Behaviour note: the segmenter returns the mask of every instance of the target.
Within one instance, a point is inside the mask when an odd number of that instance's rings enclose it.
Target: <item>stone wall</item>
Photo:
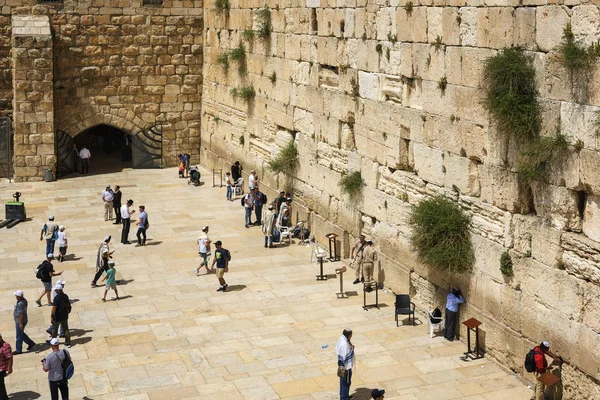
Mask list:
[[[246,170],[256,169],[270,195],[278,187],[292,187],[299,218],[307,219],[318,240],[331,231],[339,232],[344,255],[348,255],[348,245],[361,232],[372,238],[382,255],[377,274],[384,285],[399,293],[409,291],[421,310],[444,305],[447,289],[459,285],[468,300],[461,312],[461,321],[473,316],[482,321],[486,353],[519,374],[523,373],[523,359],[529,348],[543,340],[550,340],[553,350],[571,363],[563,369],[565,398],[600,398],[600,320],[598,312],[600,297],[600,182],[597,177],[600,159],[594,125],[600,104],[600,70],[596,64],[583,84],[574,80],[557,61],[556,52],[564,28],[569,21],[579,42],[589,44],[600,38],[600,8],[574,0],[561,5],[547,5],[545,1],[454,1],[448,2],[391,0],[387,2],[309,0],[296,2],[268,2],[273,30],[268,39],[242,37],[243,31],[260,29],[260,2],[234,1],[230,11],[220,11],[206,5],[201,160],[206,167],[228,167],[233,160],[242,160]],[[502,47],[521,46],[533,55],[543,112],[543,135],[555,134],[557,127],[579,145],[571,147],[567,160],[548,174],[548,183],[527,185],[519,179],[514,161],[520,149],[500,136],[482,104],[481,76],[485,60]],[[446,276],[421,264],[410,247],[406,222],[411,208],[421,200],[438,193],[454,198],[472,218],[472,238],[476,253],[475,271],[467,276]],[[292,179],[271,174],[265,165],[289,139],[298,143],[301,164]],[[367,184],[358,200],[342,195],[338,183],[343,172],[359,170]],[[246,47],[246,73],[233,62],[226,71],[217,58],[241,43]],[[515,275],[509,280],[500,273],[500,255],[507,249],[513,258]],[[231,90],[250,84],[254,87],[257,96],[249,101],[232,96]],[[441,91],[437,84],[445,76],[448,86]]]
[[[164,158],[167,166],[175,165],[178,153],[185,151],[192,155],[193,160],[198,158],[202,83],[203,0],[164,0],[162,5],[142,5],[142,0],[66,0],[60,5],[38,5],[36,0],[0,0],[0,114],[10,114],[14,111],[10,102],[18,89],[4,78],[12,75],[11,48],[11,16],[32,15],[48,16],[53,39],[54,65],[54,108],[55,128],[74,136],[86,129],[99,124],[108,124],[134,135],[155,125],[162,125]],[[41,176],[32,176],[24,179],[41,179]]]

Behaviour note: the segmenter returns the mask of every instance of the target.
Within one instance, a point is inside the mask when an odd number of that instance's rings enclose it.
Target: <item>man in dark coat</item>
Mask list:
[[[113,200],[113,206],[116,218],[116,222],[113,224],[121,224],[121,206],[122,192],[120,191],[120,187],[119,185],[115,185],[114,195]]]

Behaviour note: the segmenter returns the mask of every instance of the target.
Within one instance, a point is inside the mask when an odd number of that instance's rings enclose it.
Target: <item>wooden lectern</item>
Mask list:
[[[480,354],[478,329],[481,324],[482,323],[474,318],[470,318],[462,323],[467,327],[468,351],[464,353],[465,359],[470,356],[473,360],[478,359],[483,357],[483,354]],[[470,337],[472,330],[475,335],[475,346],[473,350],[471,350],[471,337]]]
[[[338,236],[336,233],[330,233],[325,235],[328,238],[329,242],[329,261],[339,261],[340,259],[337,252],[337,242],[336,240]]]

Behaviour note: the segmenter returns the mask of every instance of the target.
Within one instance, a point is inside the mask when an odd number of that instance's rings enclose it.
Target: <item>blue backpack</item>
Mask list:
[[[61,364],[63,371],[64,377],[67,379],[71,379],[74,374],[74,365],[70,357],[69,353],[64,350],[63,351],[64,357],[66,357],[62,360]]]

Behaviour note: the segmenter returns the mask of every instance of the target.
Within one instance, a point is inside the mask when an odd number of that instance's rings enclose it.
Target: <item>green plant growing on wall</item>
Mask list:
[[[214,3],[215,8],[220,11],[226,11],[230,9],[230,5],[229,0],[215,0]]]
[[[457,24],[460,25],[461,25],[462,21],[462,19],[460,15],[457,15],[456,20]]]
[[[217,63],[221,65],[224,69],[226,73],[227,72],[229,67],[229,54],[226,52],[222,52],[217,58]]]
[[[585,146],[584,142],[580,139],[577,139],[573,145],[575,149],[575,151],[579,153]]]
[[[445,92],[448,83],[447,78],[448,77],[444,76],[438,81],[438,89],[439,89],[443,92]]]
[[[382,53],[383,48],[381,43],[378,43],[375,48],[376,52],[381,55]]]
[[[403,8],[406,12],[406,13],[409,17],[412,16],[413,8],[413,3],[412,1],[408,1]]]
[[[386,57],[389,62],[390,59],[390,48],[387,48],[386,51]]]
[[[246,72],[246,54],[245,47],[241,41],[240,41],[237,48],[232,49],[229,53],[229,59],[237,63],[239,73],[242,74]]]
[[[245,138],[242,134],[239,138],[239,144],[242,146],[244,146],[245,142]]]
[[[576,42],[570,22],[564,27],[562,40],[558,48],[559,58],[563,66],[568,70],[572,72],[580,71],[588,68],[592,66],[598,56],[597,46],[593,45],[587,49],[582,45]]]
[[[269,78],[270,82],[273,84],[275,84],[277,79],[277,76],[275,71],[273,71]]]
[[[215,116],[214,119],[214,121],[217,125],[221,120],[219,116]]]
[[[257,32],[258,37],[264,40],[270,38],[271,34],[272,27],[271,16],[271,12],[269,8],[265,7],[259,11],[257,15],[258,19],[258,28]]]
[[[339,185],[341,189],[341,192],[347,194],[352,197],[355,196],[361,192],[362,188],[366,186],[366,184],[359,171],[351,171],[353,172],[343,174],[339,182]]]
[[[500,131],[504,134],[517,139],[530,139],[535,137],[539,131],[540,121],[540,109],[537,99],[538,92],[536,87],[535,74],[532,57],[525,54],[521,48],[505,48],[496,55],[486,60],[483,73],[483,86],[485,94],[483,104],[491,114]]]
[[[251,41],[253,40],[255,36],[255,32],[253,30],[249,29],[244,31],[243,30],[242,37],[243,39],[250,42]]]
[[[255,98],[256,93],[254,88],[252,85],[248,85],[241,88],[238,92],[239,97],[247,101],[248,101]]]
[[[392,33],[388,33],[387,37],[390,42],[394,44],[397,42],[397,36],[395,35],[390,34]]]
[[[565,135],[558,133],[553,137],[540,137],[530,142],[520,158],[519,173],[526,181],[540,181],[544,179],[549,167],[562,161],[568,153],[569,141]]]
[[[470,224],[470,217],[463,212],[458,204],[449,199],[439,196],[421,201],[417,206],[412,209],[409,219],[409,224],[412,229],[411,241],[421,261],[435,269],[452,273],[463,273],[471,271],[475,258],[469,230]]]
[[[514,275],[512,258],[511,257],[508,251],[504,251],[501,255],[500,260],[500,270],[503,275],[507,277],[511,277]]]
[[[280,173],[282,172],[289,175],[292,175],[296,169],[298,165],[298,150],[294,140],[290,140],[287,145],[282,148],[268,163],[267,166],[269,170],[275,173]]]

